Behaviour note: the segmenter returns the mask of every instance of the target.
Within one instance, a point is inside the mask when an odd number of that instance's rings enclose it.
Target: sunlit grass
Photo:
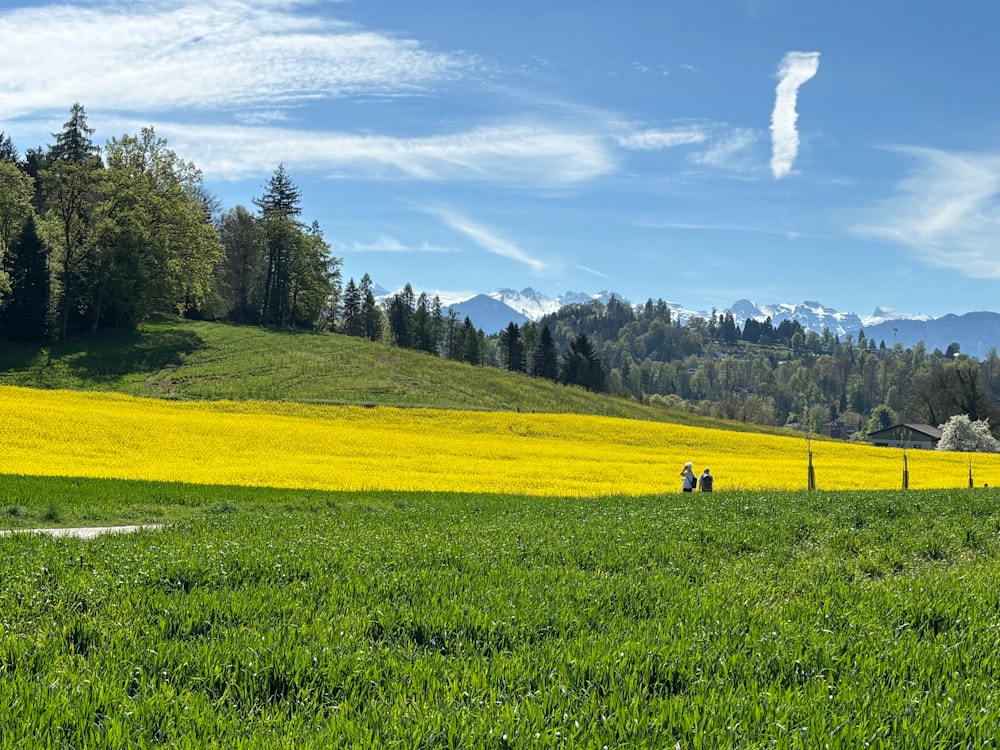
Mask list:
[[[942,748],[991,747],[1000,730],[1000,597],[1000,518],[991,491],[845,492],[752,492],[587,499],[433,493],[308,493],[247,488],[195,488],[81,480],[79,498],[118,506],[131,494],[164,504],[195,502],[198,511],[162,531],[84,541],[27,535],[0,538],[0,747],[157,748],[515,748],[721,748]],[[14,481],[40,495],[67,490],[63,479]]]

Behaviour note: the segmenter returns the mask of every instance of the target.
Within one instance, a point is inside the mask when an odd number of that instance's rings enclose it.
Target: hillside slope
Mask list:
[[[51,347],[5,343],[0,350],[0,384],[49,389],[114,391],[137,396],[178,399],[294,401],[347,404],[584,414],[722,427],[741,431],[783,433],[787,431],[734,422],[730,423],[667,410],[489,367],[476,367],[417,352],[337,334],[276,331],[178,319],[169,319],[142,326],[138,331]]]
[[[269,331],[257,328],[172,319],[143,326],[139,331],[105,338],[83,340],[52,348],[7,344],[0,350],[0,384],[52,389],[115,391],[138,396],[187,399],[276,400],[311,401],[329,403],[598,414],[649,419],[662,419],[663,412],[642,405],[487,367],[476,367],[344,335]]]

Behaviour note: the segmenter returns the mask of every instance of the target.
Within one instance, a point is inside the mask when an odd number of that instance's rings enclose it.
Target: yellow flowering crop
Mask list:
[[[806,487],[809,443],[801,436],[778,436],[592,416],[333,406],[264,402],[175,402],[107,394],[0,387],[0,474],[79,476],[337,490],[418,490],[588,496],[617,493],[645,494],[680,490],[679,473],[684,461],[694,461],[696,475],[707,465],[716,476],[716,489],[800,489]],[[903,454],[900,450],[814,440],[811,446],[818,489],[891,489],[901,487]],[[1000,485],[1000,455],[908,451],[910,488],[967,487],[971,455],[976,484]]]

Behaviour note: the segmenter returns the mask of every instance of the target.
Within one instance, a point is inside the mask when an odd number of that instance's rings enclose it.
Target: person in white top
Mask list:
[[[697,487],[697,480],[693,472],[693,466],[692,462],[687,462],[684,467],[680,475],[682,478],[682,492],[691,492]]]

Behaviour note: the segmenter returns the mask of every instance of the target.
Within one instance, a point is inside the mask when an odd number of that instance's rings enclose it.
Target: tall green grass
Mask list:
[[[429,494],[308,493],[82,481],[61,512],[82,500],[109,516],[128,508],[130,493],[178,519],[164,531],[83,541],[28,535],[0,537],[0,691],[2,747],[295,747],[536,747],[627,748],[810,747],[945,748],[990,746],[1000,734],[1000,516],[993,492],[726,493],[587,500]],[[15,480],[6,500],[29,508],[48,480]]]

